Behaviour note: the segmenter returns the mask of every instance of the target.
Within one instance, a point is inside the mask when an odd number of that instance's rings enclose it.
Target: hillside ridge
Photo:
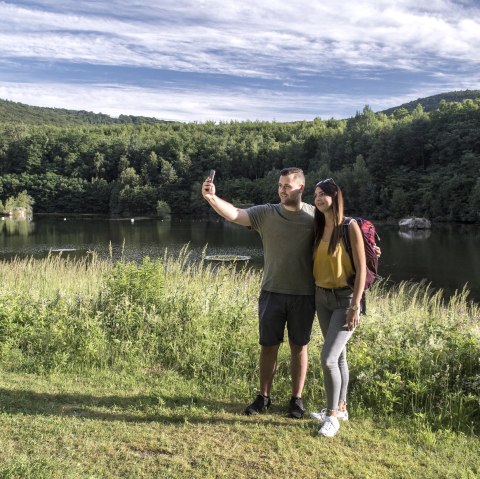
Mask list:
[[[40,123],[61,125],[70,124],[88,124],[92,125],[111,124],[145,124],[168,123],[175,123],[175,122],[149,117],[121,114],[117,119],[106,114],[82,110],[72,110],[61,108],[57,108],[33,106],[18,102],[8,100],[0,99],[0,122],[22,122],[32,124]],[[395,110],[404,108],[412,112],[418,104],[422,104],[424,110],[428,112],[436,110],[442,100],[450,102],[460,102],[467,99],[480,98],[480,90],[466,90],[462,91],[452,91],[417,99],[376,113],[391,115]]]
[[[422,105],[424,111],[429,112],[436,110],[442,100],[449,102],[461,102],[468,99],[480,98],[480,90],[464,90],[462,91],[452,91],[417,99],[379,112],[390,115],[396,110],[403,108],[407,109],[409,112],[413,111],[418,104]]]
[[[151,117],[128,115],[119,115],[118,119],[105,114],[82,110],[72,110],[61,108],[57,108],[33,106],[18,102],[8,100],[0,99],[0,122],[22,122],[31,124],[40,123],[64,125],[67,124],[88,124],[92,125],[119,124],[144,124],[171,123],[171,122]]]

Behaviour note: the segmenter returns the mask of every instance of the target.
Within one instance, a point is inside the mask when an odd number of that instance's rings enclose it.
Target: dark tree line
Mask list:
[[[286,123],[260,122],[200,123],[130,122],[92,125],[88,123],[56,125],[46,122],[29,123],[18,121],[0,122],[0,201],[26,190],[35,202],[35,212],[42,212],[164,215],[170,208],[174,215],[201,214],[208,210],[200,195],[200,185],[209,169],[216,168],[218,193],[235,203],[246,204],[277,201],[276,187],[279,170],[287,166],[299,166],[307,172],[307,201],[311,199],[314,185],[319,178],[333,176],[344,189],[350,212],[380,219],[396,218],[410,214],[426,216],[434,220],[480,222],[480,99],[468,99],[461,102],[440,102],[437,109],[427,113],[419,104],[411,111],[400,107],[390,115],[375,113],[367,106],[352,118],[345,120],[320,120]]]

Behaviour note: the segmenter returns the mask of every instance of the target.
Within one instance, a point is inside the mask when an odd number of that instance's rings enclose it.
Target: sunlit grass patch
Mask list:
[[[480,440],[475,437],[443,430],[434,431],[413,419],[390,416],[383,418],[359,415],[343,425],[337,437],[330,439],[317,437],[318,422],[307,419],[300,421],[286,418],[281,410],[254,418],[242,415],[243,398],[226,400],[221,397],[221,390],[205,392],[198,380],[187,380],[177,374],[151,375],[98,372],[86,377],[63,373],[48,376],[8,373],[1,374],[0,384],[0,477],[78,478],[82,477],[251,478],[290,477],[354,478],[369,477],[373,479],[396,478],[475,478],[480,472]]]

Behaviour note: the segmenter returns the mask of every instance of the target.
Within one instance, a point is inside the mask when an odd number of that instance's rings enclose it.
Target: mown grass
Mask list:
[[[190,262],[186,248],[179,257],[152,262],[148,258],[140,265],[99,261],[94,254],[80,261],[54,257],[0,262],[0,362],[2,369],[0,388],[0,477],[279,477],[293,474],[299,477],[450,477],[467,478],[479,476],[480,384],[480,312],[477,305],[467,302],[465,291],[444,302],[440,293],[432,295],[426,285],[403,284],[392,289],[379,284],[369,293],[369,312],[350,344],[351,386],[349,401],[352,420],[332,442],[318,439],[314,420],[292,421],[283,416],[289,393],[288,348],[282,348],[275,384],[273,413],[260,418],[246,418],[240,412],[256,392],[258,355],[256,303],[261,280],[258,271]],[[315,324],[305,396],[309,410],[322,408],[324,399],[319,353],[322,340]]]
[[[285,418],[282,407],[275,408],[271,414],[253,418],[241,415],[245,398],[227,399],[205,392],[198,381],[186,379],[171,372],[130,375],[102,373],[79,377],[71,374],[56,374],[45,376],[11,373],[3,374],[0,383],[1,398],[0,419],[0,477],[5,478],[114,478],[137,477],[182,478],[263,478],[284,477],[321,478],[451,478],[474,479],[480,474],[480,441],[475,437],[446,430],[434,431],[412,418],[401,421],[394,417],[357,416],[342,426],[341,433],[330,441],[316,436],[317,422],[309,419],[298,421]]]

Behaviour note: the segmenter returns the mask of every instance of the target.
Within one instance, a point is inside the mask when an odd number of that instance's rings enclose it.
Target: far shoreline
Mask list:
[[[114,221],[131,221],[133,218],[135,221],[148,220],[168,221],[201,220],[206,220],[223,221],[217,214],[208,213],[201,215],[176,215],[172,214],[168,219],[152,215],[133,215],[125,216],[96,213],[77,213],[57,212],[47,213],[42,212],[33,214],[32,221],[36,217],[78,219],[102,219]],[[430,220],[433,226],[453,225],[466,226],[480,226],[480,222],[454,221],[448,221]],[[398,226],[399,219],[377,219],[369,217],[372,222],[378,225],[389,226]]]

